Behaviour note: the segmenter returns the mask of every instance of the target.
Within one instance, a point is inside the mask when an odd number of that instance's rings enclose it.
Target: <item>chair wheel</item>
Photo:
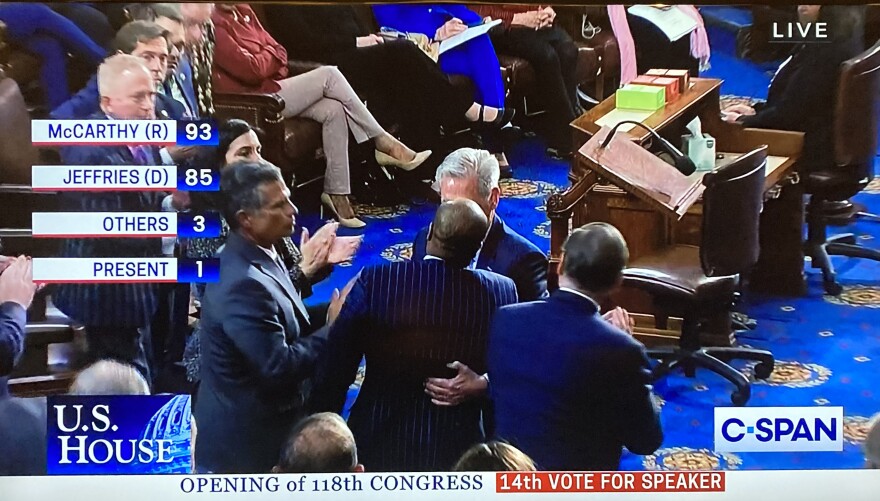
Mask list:
[[[738,391],[736,391],[731,394],[731,401],[733,405],[738,407],[743,406],[746,404],[750,397],[750,393],[746,393]]]
[[[772,363],[769,364],[764,362],[759,362],[754,368],[754,374],[757,379],[766,379],[770,376],[772,372],[774,367]]]
[[[835,281],[825,282],[823,284],[826,294],[834,296],[838,296],[842,291],[843,287]]]

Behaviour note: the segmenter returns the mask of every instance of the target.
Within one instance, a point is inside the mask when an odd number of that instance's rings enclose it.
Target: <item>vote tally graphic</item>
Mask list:
[[[152,212],[40,212],[32,214],[32,237],[37,238],[212,238],[220,236],[221,222],[219,213],[163,212],[157,207]],[[32,143],[38,146],[122,145],[129,146],[149,145],[170,150],[161,158],[169,158],[171,147],[213,146],[218,144],[217,126],[212,121],[128,120],[32,120]],[[41,192],[174,191],[219,191],[219,172],[209,168],[168,165],[114,165],[110,166],[36,165],[32,167],[32,190]],[[188,259],[129,257],[83,257],[79,258],[34,258],[34,280],[39,283],[205,282],[213,282],[219,280],[219,261],[215,259]]]

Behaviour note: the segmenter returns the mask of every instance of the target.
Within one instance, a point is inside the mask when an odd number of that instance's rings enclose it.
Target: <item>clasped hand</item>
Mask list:
[[[300,249],[302,256],[300,267],[303,273],[310,278],[315,276],[324,268],[331,265],[350,261],[358,249],[362,241],[361,237],[341,237],[336,235],[339,224],[335,222],[323,226],[310,237],[308,230],[304,228],[302,234],[300,242]]]

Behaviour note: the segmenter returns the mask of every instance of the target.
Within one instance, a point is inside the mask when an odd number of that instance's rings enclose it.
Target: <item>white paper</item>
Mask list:
[[[439,48],[439,55],[477,37],[486,33],[492,28],[502,23],[503,22],[499,19],[477,26],[468,28],[468,29],[441,42]]]
[[[699,138],[703,137],[701,130],[701,121],[699,117],[695,117],[692,121],[688,123],[686,127],[691,134],[695,138]]]
[[[675,7],[661,9],[647,5],[633,5],[626,10],[631,14],[643,18],[647,20],[659,28],[667,37],[671,41],[675,41],[690,33],[696,29],[698,25],[697,21]]]
[[[642,122],[652,115],[655,111],[621,109],[615,108],[595,121],[596,125],[612,128],[620,122],[630,120],[638,122]],[[637,126],[633,124],[622,124],[617,130],[621,132],[628,132]]]

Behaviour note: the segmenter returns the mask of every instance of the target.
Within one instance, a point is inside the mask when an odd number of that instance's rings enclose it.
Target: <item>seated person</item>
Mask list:
[[[492,441],[475,445],[468,449],[451,470],[457,472],[480,471],[537,471],[535,464],[525,453],[506,443],[497,441]]]
[[[71,21],[43,4],[35,3],[15,3],[5,2],[0,5],[0,21],[6,24],[6,36],[9,41],[38,56],[41,61],[40,80],[50,110],[70,99],[70,94],[67,71],[68,53],[72,54],[92,67],[97,67],[106,55],[106,51],[85,34]]]
[[[36,289],[32,279],[32,262],[24,256],[15,258],[0,255],[0,401],[8,396],[8,376],[14,368],[24,351],[25,343],[26,311],[30,305]]]
[[[79,372],[75,378],[69,390],[69,395],[150,395],[149,386],[144,378],[133,366],[110,360],[101,360],[96,362]]]
[[[373,113],[381,121],[396,120],[401,126],[401,134],[407,137],[417,137],[423,141],[433,139],[441,126],[458,125],[464,121],[476,122],[480,116],[481,104],[474,101],[470,93],[455,88],[436,62],[409,40],[391,40],[371,32],[360,20],[355,7],[348,5],[275,5],[265,5],[268,26],[285,47],[292,58],[323,63],[337,66],[358,94],[368,102]],[[496,108],[484,107],[482,113],[483,121],[498,126],[508,123],[511,118]]]
[[[537,6],[504,4],[498,5],[481,4],[470,7],[483,18],[502,19],[504,29],[492,29],[489,34],[493,44],[498,52],[523,58],[533,66],[537,80],[540,98],[545,101],[551,134],[547,142],[557,156],[567,156],[571,151],[572,143],[569,125],[577,116],[577,85],[576,74],[578,58],[578,48],[565,30],[555,24],[556,12],[550,7],[541,8]]]
[[[693,77],[699,76],[699,72],[709,68],[710,48],[702,17],[694,5],[681,5],[657,7],[677,9],[697,21],[697,28],[690,35],[671,42],[662,31],[649,21],[641,17],[630,14],[623,5],[608,5],[607,9],[609,20],[618,43],[620,54],[621,76],[620,81],[621,85],[628,83],[638,75],[644,73],[653,68],[688,70]]]
[[[184,117],[195,119],[199,117],[199,109],[193,82],[193,70],[186,49],[186,28],[179,4],[163,3],[154,4],[135,4],[128,7],[129,14],[132,20],[138,20],[154,22],[168,32],[167,37],[169,44],[168,69],[166,78],[162,86],[157,89],[157,91],[173,98],[185,106]]]
[[[807,171],[829,165],[833,162],[833,112],[841,63],[863,52],[863,12],[859,6],[837,6],[799,5],[798,10],[799,23],[826,22],[831,43],[804,43],[797,46],[791,56],[780,66],[771,82],[766,102],[751,106],[739,104],[723,110],[724,120],[748,127],[775,129],[806,132],[799,167]]]
[[[280,462],[273,468],[272,473],[340,473],[363,472],[365,467],[358,463],[357,449],[354,437],[346,422],[337,414],[326,412],[314,414],[302,419],[293,429],[281,453]]]
[[[383,4],[372,6],[376,20],[380,26],[401,32],[422,33],[436,42],[440,42],[466,30],[468,26],[482,22],[481,16],[463,5],[447,4]],[[448,74],[458,74],[466,76],[475,84],[474,102],[495,108],[504,108],[505,90],[496,53],[489,37],[484,35],[473,39],[440,55],[439,60],[440,68]],[[481,121],[485,118],[481,113],[477,120]]]
[[[275,41],[263,28],[253,10],[246,4],[218,4],[213,16],[216,40],[213,63],[212,78],[214,92],[261,92],[276,93],[284,99],[283,117],[303,116],[323,124],[323,148],[327,164],[322,202],[335,214],[341,225],[352,228],[362,228],[366,224],[358,218],[347,197],[351,193],[348,152],[348,137],[350,132],[359,144],[372,139],[376,148],[376,159],[379,164],[409,170],[415,169],[430,156],[430,150],[416,153],[396,139],[382,128],[336,67],[324,67],[296,76],[288,77],[288,61],[286,49]]]
[[[136,21],[125,24],[117,33],[113,43],[116,53],[129,54],[141,58],[150,71],[157,89],[161,88],[167,76],[168,46],[167,31],[157,24],[144,21]],[[100,103],[97,77],[97,73],[82,90],[51,112],[50,116],[54,119],[86,119],[100,111]],[[155,103],[156,118],[178,120],[184,118],[185,109],[183,104],[168,96],[156,92]]]

